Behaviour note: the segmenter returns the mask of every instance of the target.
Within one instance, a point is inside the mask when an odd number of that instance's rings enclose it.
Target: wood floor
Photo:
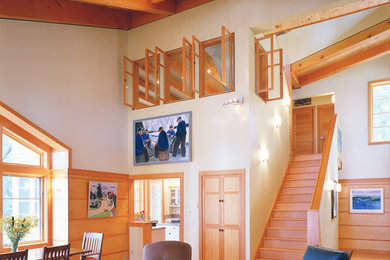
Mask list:
[[[390,252],[386,253],[370,252],[354,252],[351,260],[390,260]]]

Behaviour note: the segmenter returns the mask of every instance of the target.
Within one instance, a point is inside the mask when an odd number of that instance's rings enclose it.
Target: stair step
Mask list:
[[[305,194],[280,194],[278,197],[278,201],[283,202],[311,202],[312,198],[312,193],[309,193]]]
[[[305,179],[317,179],[318,173],[316,172],[312,172],[314,173],[290,173],[286,174],[286,180],[290,180]]]
[[[271,237],[264,237],[263,243],[263,247],[268,248],[281,248],[296,249],[300,249],[305,250],[307,246],[307,242],[306,239],[296,238],[291,238]]]
[[[310,173],[317,172],[318,174],[319,170],[319,166],[310,166],[308,167],[291,167],[288,169],[288,173]]]
[[[293,167],[305,167],[310,166],[308,167],[313,166],[320,166],[321,162],[322,161],[318,159],[318,160],[299,161],[293,161],[291,165]]]
[[[271,218],[269,221],[269,226],[274,227],[282,227],[301,228],[306,228],[307,226],[307,222],[305,218],[300,219],[298,218]]]
[[[307,237],[307,229],[305,228],[297,228],[277,227],[267,227],[265,233],[267,237],[275,237],[294,238],[299,238],[306,239]]]
[[[306,219],[307,217],[307,210],[299,210],[293,209],[295,210],[287,209],[273,209],[272,213],[272,217],[275,218],[291,218]]]
[[[294,162],[301,161],[320,160],[321,160],[322,156],[322,154],[295,154],[294,157]]]
[[[314,187],[314,186],[316,183],[316,179],[285,179],[283,183],[283,187],[305,187],[310,186]]]
[[[310,208],[311,202],[277,202],[276,205],[276,209],[292,209],[297,210],[295,209],[308,210]]]
[[[271,248],[261,247],[259,251],[258,255],[260,258],[279,259],[298,260],[302,260],[305,251],[303,250],[292,249],[280,248]]]
[[[313,193],[314,189],[314,186],[298,187],[286,187],[282,186],[280,193],[281,194],[302,194]]]

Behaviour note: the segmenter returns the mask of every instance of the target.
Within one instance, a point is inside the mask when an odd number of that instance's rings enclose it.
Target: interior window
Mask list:
[[[3,216],[35,216],[38,220],[38,225],[30,231],[32,232],[24,238],[23,242],[39,241],[43,240],[42,219],[42,177],[24,177],[3,175],[2,179],[3,207]],[[6,234],[3,232],[3,244],[9,244],[10,242]]]
[[[369,137],[369,143],[373,144],[378,143],[390,143],[390,80],[385,80],[383,81],[369,82],[369,125],[370,123],[369,130],[370,130]]]
[[[220,37],[210,40],[201,43],[201,50],[200,57],[202,57],[200,61],[200,97],[208,96],[227,92],[234,91],[234,36],[232,33],[230,36]]]
[[[41,162],[41,154],[32,150],[23,144],[10,137],[9,135],[2,133],[2,153],[3,159],[2,157],[3,162],[8,163],[13,163],[40,166]]]

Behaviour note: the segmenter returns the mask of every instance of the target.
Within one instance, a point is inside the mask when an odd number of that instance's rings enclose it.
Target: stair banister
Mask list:
[[[308,211],[307,218],[307,241],[308,245],[321,245],[320,232],[320,228],[319,211],[324,185],[332,144],[333,137],[335,129],[337,122],[337,115],[334,115],[331,121],[327,136],[325,140],[323,151],[318,175],[311,203],[311,207]]]

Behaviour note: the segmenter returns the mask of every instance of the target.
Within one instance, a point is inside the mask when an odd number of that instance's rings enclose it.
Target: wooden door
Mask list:
[[[202,172],[200,174],[200,244],[200,260],[244,260],[244,191],[244,170],[237,170],[235,171],[224,171]]]
[[[325,139],[329,130],[329,127],[334,114],[334,104],[324,104],[326,105],[321,105],[317,106],[317,153],[322,153],[324,144],[325,143]]]
[[[294,151],[297,154],[311,154],[315,153],[314,132],[314,106],[298,108],[293,109],[293,129]]]

